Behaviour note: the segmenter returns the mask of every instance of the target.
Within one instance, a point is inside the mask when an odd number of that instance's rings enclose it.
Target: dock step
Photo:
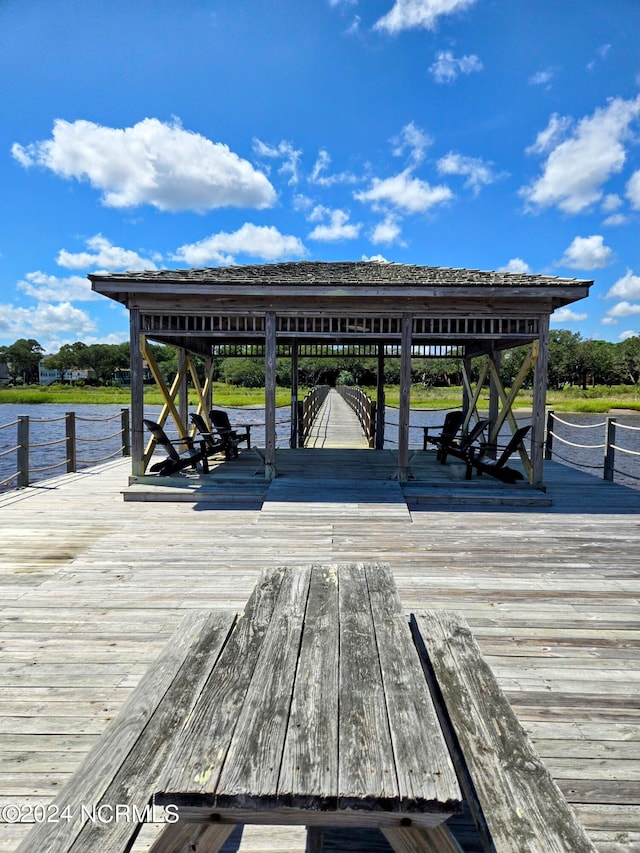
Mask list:
[[[240,509],[261,509],[267,490],[267,484],[264,479],[256,480],[239,479],[235,481],[228,479],[214,481],[197,478],[163,478],[164,482],[159,482],[159,478],[142,477],[121,492],[125,502],[173,502],[202,503],[221,508],[229,507]]]
[[[403,494],[409,508],[416,505],[467,505],[476,507],[483,506],[527,507],[545,507],[554,505],[552,498],[544,492],[529,488],[521,489],[512,487],[508,489],[494,488],[483,490],[460,487],[445,487],[423,483],[405,483],[403,487]]]

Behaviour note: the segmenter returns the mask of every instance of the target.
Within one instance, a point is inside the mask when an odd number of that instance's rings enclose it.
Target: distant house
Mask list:
[[[6,362],[0,361],[0,385],[4,385],[8,384],[10,380],[8,367]]]
[[[85,380],[95,378],[95,374],[93,370],[89,369],[82,369],[74,368],[67,370],[62,373],[59,370],[46,368],[41,361],[38,368],[39,376],[39,385],[47,386],[60,381],[68,382],[72,384],[80,380]]]
[[[113,378],[114,382],[120,385],[126,386],[130,386],[131,382],[131,372],[129,368],[119,368],[114,371]],[[152,384],[154,381],[153,375],[149,367],[145,364],[143,368],[143,384]]]

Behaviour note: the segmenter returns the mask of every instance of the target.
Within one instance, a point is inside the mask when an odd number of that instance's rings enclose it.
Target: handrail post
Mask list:
[[[66,467],[67,473],[73,473],[77,471],[76,454],[76,426],[75,411],[65,412],[66,450]]]
[[[552,460],[553,440],[553,423],[554,413],[552,409],[549,409],[547,413],[545,443],[545,454],[544,456],[545,460]]]
[[[130,426],[130,414],[128,408],[122,408],[121,413],[122,448],[122,457],[130,457],[131,453]]]
[[[605,423],[605,452],[603,476],[605,480],[614,481],[615,455],[615,447],[616,419],[612,417],[607,417]]]
[[[375,447],[376,429],[376,415],[377,405],[375,401],[370,401],[369,413],[368,436],[369,447]]]
[[[19,416],[17,427],[17,440],[18,444],[17,455],[17,487],[20,488],[29,486],[29,416]]]
[[[297,403],[297,410],[298,414],[297,419],[297,447],[304,447],[306,436],[306,426],[304,416],[304,401],[300,400]]]

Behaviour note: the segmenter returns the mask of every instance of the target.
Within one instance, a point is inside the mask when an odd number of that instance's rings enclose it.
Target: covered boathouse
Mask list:
[[[132,475],[143,475],[148,460],[143,429],[143,364],[146,359],[163,394],[167,411],[175,421],[180,435],[187,436],[187,382],[190,374],[200,398],[199,410],[208,411],[211,399],[211,365],[215,355],[265,354],[265,478],[276,477],[276,357],[292,358],[292,413],[297,399],[297,358],[306,355],[329,353],[378,356],[378,411],[384,412],[383,369],[385,356],[401,358],[397,477],[401,482],[409,478],[410,367],[412,357],[462,357],[465,394],[462,403],[468,419],[474,414],[483,384],[490,383],[490,441],[495,441],[503,425],[517,428],[511,405],[518,390],[533,369],[531,452],[520,451],[530,484],[542,486],[549,327],[552,311],[588,296],[592,281],[537,275],[363,261],[359,262],[298,262],[197,269],[148,271],[89,275],[93,290],[125,305],[130,315],[132,422]],[[154,361],[146,341],[176,346],[179,352],[179,370],[175,382],[168,388]],[[504,350],[524,345],[530,348],[522,368],[508,394],[499,378],[500,355]],[[201,387],[189,357],[202,356],[208,366],[207,379]],[[471,379],[471,358],[485,356],[485,365],[474,388]]]

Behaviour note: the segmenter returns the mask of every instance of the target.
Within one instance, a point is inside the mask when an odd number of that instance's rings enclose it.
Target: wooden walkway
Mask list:
[[[640,851],[640,493],[549,462],[545,470],[551,504],[486,506],[482,498],[492,484],[484,480],[458,484],[427,454],[413,459],[414,481],[402,488],[383,472],[393,470],[391,451],[301,450],[278,453],[280,476],[269,485],[257,475],[256,456],[244,450],[238,463],[212,476],[216,491],[213,502],[190,495],[182,502],[124,502],[129,466],[127,459],[0,497],[0,805],[27,808],[51,800],[172,634],[186,608],[242,608],[261,570],[268,566],[383,560],[391,564],[404,607],[459,610],[464,614],[513,708],[601,853]],[[239,850],[279,853],[304,849],[303,832],[246,830]],[[0,851],[14,850],[27,826],[0,823]],[[159,827],[150,826],[134,849],[143,851]],[[351,454],[366,453],[367,463],[349,463]],[[373,850],[373,842],[350,849]],[[469,840],[464,850],[477,850]]]
[[[311,432],[305,443],[305,447],[312,448],[368,448],[368,444],[358,419],[354,412],[336,390],[332,388],[323,403],[314,422]]]

